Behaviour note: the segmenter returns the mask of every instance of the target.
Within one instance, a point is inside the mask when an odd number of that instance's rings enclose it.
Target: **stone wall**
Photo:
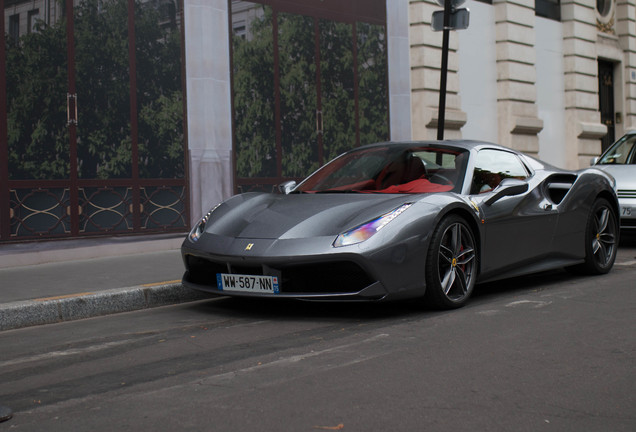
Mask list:
[[[614,104],[617,115],[615,134],[617,139],[626,131],[636,129],[636,0],[614,0],[604,17],[598,13],[596,0],[561,0],[561,20],[545,23],[547,19],[535,16],[535,0],[493,0],[492,5],[474,2],[466,5],[482,15],[471,15],[471,22],[494,27],[494,41],[480,35],[480,39],[495,45],[482,48],[486,57],[479,57],[473,52],[477,45],[464,37],[469,52],[459,43],[458,32],[451,32],[449,60],[446,133],[445,138],[471,138],[495,140],[500,144],[537,156],[541,149],[563,167],[574,169],[589,166],[591,158],[600,154],[602,137],[607,133],[607,127],[601,123],[599,110],[598,61],[605,60],[614,63]],[[436,139],[442,35],[432,31],[430,25],[432,12],[443,9],[434,0],[411,0],[409,8],[411,63],[413,137],[417,139]],[[495,97],[466,89],[466,83],[473,85],[478,81],[477,75],[483,76],[484,86],[492,90],[491,79],[496,80]],[[472,122],[488,120],[480,112],[496,113],[496,135],[491,123],[485,131]],[[555,51],[550,52],[550,42],[536,32],[538,20],[542,20],[541,29],[551,28]],[[538,85],[547,85],[562,92],[562,97],[551,97],[541,88],[542,98],[538,100]],[[484,61],[495,62],[496,77],[490,77],[492,67]],[[553,119],[556,108],[559,112],[560,125]],[[543,63],[539,64],[537,57],[540,47]],[[469,107],[470,117],[462,110],[462,106]],[[463,75],[477,74],[467,79],[457,79]],[[484,100],[465,100],[466,97],[479,97]],[[541,133],[549,123],[550,133]],[[465,125],[471,136],[463,136]],[[541,36],[541,46],[537,47],[537,36]],[[560,59],[561,64],[546,64]],[[460,80],[465,88],[460,92]],[[494,48],[494,59],[489,58]]]
[[[497,94],[499,129],[499,144],[533,155],[538,155],[539,147],[537,134],[543,129],[543,121],[537,117],[536,94],[536,62],[534,25],[535,21],[534,0],[520,0],[510,1],[496,0],[492,3],[495,10],[497,77]]]

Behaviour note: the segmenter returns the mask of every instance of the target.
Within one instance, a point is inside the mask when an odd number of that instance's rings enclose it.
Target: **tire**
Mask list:
[[[580,265],[572,267],[569,269],[577,273],[596,275],[609,273],[613,266],[616,258],[619,236],[619,222],[614,208],[606,199],[600,198],[595,201],[588,217],[585,234],[585,262]]]
[[[478,255],[473,231],[464,219],[456,215],[452,215],[443,219],[434,231],[429,247],[426,261],[425,272],[426,289],[425,297],[426,303],[436,308],[447,309],[459,308],[467,302],[474,288],[477,274],[477,265]]]

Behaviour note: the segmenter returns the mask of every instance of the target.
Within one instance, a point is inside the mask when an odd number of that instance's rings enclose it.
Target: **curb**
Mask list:
[[[185,287],[180,283],[151,286],[139,286],[127,288],[118,288],[92,293],[84,293],[45,299],[29,300],[0,304],[0,331],[15,329],[39,325],[56,323],[151,308],[205,299],[209,300],[210,296]]]

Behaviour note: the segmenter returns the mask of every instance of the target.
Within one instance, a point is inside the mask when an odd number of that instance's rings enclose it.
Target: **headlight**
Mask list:
[[[411,203],[407,203],[375,219],[361,225],[351,230],[341,234],[337,237],[333,244],[334,247],[338,247],[351,245],[363,242],[371,237],[408,208],[413,204]]]
[[[214,211],[220,204],[220,202],[206,214],[196,225],[191,231],[189,235],[189,239],[193,242],[197,242],[205,230],[206,225],[211,215]]]

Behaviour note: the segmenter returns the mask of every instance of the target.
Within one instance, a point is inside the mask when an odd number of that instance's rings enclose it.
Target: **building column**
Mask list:
[[[390,128],[391,140],[396,141],[412,140],[411,105],[410,59],[409,52],[409,0],[390,0],[387,4],[388,63],[389,77],[389,92]]]
[[[596,44],[597,40],[596,15],[596,4],[594,0],[561,0],[561,11],[563,27],[566,116],[566,151],[568,156],[566,168],[575,169],[588,166],[591,158],[600,154],[601,146],[601,139],[607,132],[607,127],[600,122],[598,87],[598,65]]]
[[[431,28],[431,21],[432,13],[443,9],[434,1],[411,0],[409,5],[410,21],[411,78],[412,94],[412,129],[413,139],[420,140],[436,140],[437,132],[442,46],[442,32],[433,32]],[[458,39],[457,32],[451,30],[450,35],[448,66],[444,139],[457,139],[462,137],[460,129],[466,122],[466,115],[460,107],[458,67]]]
[[[534,0],[493,0],[495,11],[497,74],[497,101],[499,132],[499,144],[533,155],[539,155],[539,140],[537,135],[543,128],[543,121],[538,118],[538,108],[536,104],[536,61],[534,25],[535,21]]]
[[[184,0],[187,106],[188,156],[189,161],[191,209],[191,219],[192,225],[214,205],[231,196],[233,192],[231,91],[228,20],[228,0]]]

